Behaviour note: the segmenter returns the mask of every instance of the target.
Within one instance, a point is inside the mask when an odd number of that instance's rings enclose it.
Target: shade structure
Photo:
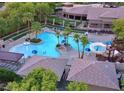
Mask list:
[[[91,48],[89,48],[84,49],[88,52],[92,51],[89,49]]]
[[[67,78],[68,81],[71,81],[84,82],[90,85],[98,86],[99,87],[103,87],[111,89],[119,90],[119,88],[120,90],[119,85],[116,72],[114,63],[104,62],[98,61],[100,62],[82,62],[78,60],[74,62],[73,63],[71,66],[71,68]]]
[[[112,41],[109,41],[104,44],[111,45],[112,45]]]
[[[34,56],[28,60],[23,66],[22,68],[17,71],[17,74],[24,76],[30,74],[28,73],[32,72],[33,69],[40,68],[48,69],[55,73],[58,77],[58,81],[60,81],[61,78],[64,71],[65,65],[66,67],[67,59],[58,58],[60,59],[56,58],[58,59],[54,58],[51,58],[38,56]]]
[[[4,51],[0,51],[0,60],[6,61],[10,61],[17,62],[24,56],[24,54],[16,53]]]

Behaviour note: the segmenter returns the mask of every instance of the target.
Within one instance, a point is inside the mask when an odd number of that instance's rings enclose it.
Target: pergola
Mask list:
[[[4,51],[0,51],[0,67],[6,68],[12,70],[16,70],[18,65],[22,64],[19,62],[20,60],[24,55],[25,54],[16,53]]]

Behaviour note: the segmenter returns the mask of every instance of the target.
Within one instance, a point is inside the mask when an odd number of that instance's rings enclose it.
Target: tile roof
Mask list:
[[[72,8],[68,8],[68,10],[66,7],[65,12],[72,14],[70,13],[74,14],[78,14],[82,15],[83,14],[87,14],[88,10],[87,12],[87,8],[90,6],[85,5],[83,6],[77,6]],[[80,9],[81,9],[81,10],[80,11]]]
[[[84,82],[88,84],[97,86],[101,87],[105,87],[107,88],[119,90],[119,86],[116,74],[115,65],[113,63],[105,62],[82,62],[78,60],[79,61],[76,61],[72,64],[69,74],[67,78],[67,80],[71,81]]]
[[[55,73],[58,77],[58,80],[60,80],[64,70],[67,60],[68,59],[58,59],[45,57],[37,56],[33,56],[32,58],[27,61],[29,62],[26,62],[22,68],[17,71],[17,74],[22,75],[26,75],[32,71],[34,69],[40,67],[47,69],[49,69]]]
[[[24,54],[16,53],[4,51],[0,51],[0,60],[11,61],[16,62],[24,56]]]
[[[87,14],[87,19],[92,20],[101,20],[101,18],[123,18],[124,16],[124,5],[123,7],[121,6],[122,7],[112,8],[108,8],[98,7],[94,7],[90,5],[81,5],[79,6],[66,9],[64,9],[64,13],[65,12],[72,14],[79,14],[80,15]]]
[[[87,19],[94,20],[100,20],[99,14],[100,15],[107,10],[105,9],[107,8],[102,8],[92,7],[88,7],[90,8],[86,8],[88,9],[87,18]]]

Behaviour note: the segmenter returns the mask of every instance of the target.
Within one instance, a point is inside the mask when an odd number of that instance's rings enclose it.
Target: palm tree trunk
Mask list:
[[[109,49],[108,60],[111,61],[110,54],[111,56],[111,51]]]
[[[115,50],[113,50],[112,53],[112,60],[113,62]]]
[[[36,32],[36,35],[35,35],[37,39],[37,30]]]
[[[45,26],[47,23],[47,17],[45,17]]]
[[[80,51],[79,46],[79,42],[77,42],[78,46],[78,55],[80,59]]]
[[[29,34],[29,39],[30,37],[30,24],[28,20],[28,24]]]
[[[67,37],[65,35],[65,44],[67,44]]]
[[[16,30],[18,33],[19,29],[19,28],[18,25]]]
[[[59,35],[58,37],[58,45],[59,43]]]
[[[39,19],[41,23],[41,14],[39,14]]]
[[[83,59],[84,55],[84,47],[86,46],[83,46],[82,55],[81,54],[81,59]]]
[[[67,46],[68,44],[68,35],[67,37]]]

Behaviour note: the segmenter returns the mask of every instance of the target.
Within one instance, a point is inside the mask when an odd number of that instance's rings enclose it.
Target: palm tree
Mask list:
[[[35,9],[34,11],[32,3],[25,3],[23,7],[21,7],[25,9],[21,9],[23,10],[20,12],[24,13],[22,15],[22,21],[27,24],[29,31],[29,37],[30,39],[31,28],[31,24],[33,20],[34,22]]]
[[[8,26],[8,20],[2,17],[0,17],[0,36],[5,36],[10,30]]]
[[[37,3],[36,6],[36,11],[38,15],[38,17],[41,23],[41,18],[44,19],[44,23],[47,24],[47,19],[49,15],[53,13],[53,7],[52,9],[48,3]]]
[[[87,37],[83,35],[81,38],[81,40],[83,47],[81,58],[83,59],[85,46],[86,46],[88,42],[88,38]]]
[[[24,23],[27,23],[29,31],[29,33],[31,32],[31,23],[34,19],[34,15],[32,13],[28,12],[23,14],[23,18],[22,19]],[[29,39],[30,37],[30,35],[29,35]]]
[[[58,44],[56,45],[60,45],[59,41],[60,35],[60,31],[56,31],[56,35],[58,39]]]
[[[16,27],[16,29],[18,32],[20,25],[21,27],[22,21],[19,15],[18,10],[15,10],[11,11],[11,13],[9,19],[10,20],[13,22]]]
[[[76,33],[74,35],[74,40],[76,41],[78,48],[78,55],[80,59],[80,52],[79,45],[80,35]]]
[[[66,45],[70,45],[68,43],[68,37],[71,33],[72,30],[68,25],[64,30],[63,36],[64,34],[65,39],[66,43],[65,41]]]
[[[67,38],[68,34],[65,30],[63,33],[65,41],[65,45],[67,45]]]
[[[37,39],[37,35],[41,30],[41,24],[38,22],[33,22],[31,26],[32,31],[35,32],[35,35]]]

